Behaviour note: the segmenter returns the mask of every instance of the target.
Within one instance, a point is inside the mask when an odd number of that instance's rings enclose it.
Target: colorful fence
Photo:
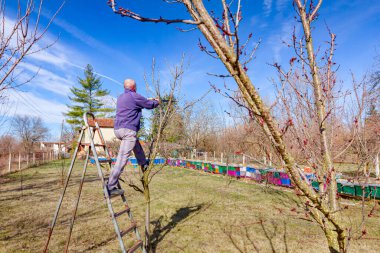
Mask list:
[[[197,161],[176,159],[155,158],[154,160],[154,164],[167,164],[176,167],[183,167],[215,174],[225,175],[236,178],[243,178],[255,181],[259,183],[265,183],[285,187],[294,187],[289,175],[285,171],[272,168],[257,168],[250,166],[245,166],[237,164],[231,164],[227,166],[226,164]],[[364,198],[373,198],[380,199],[380,184],[366,184],[364,185],[356,183],[351,183],[344,180],[338,179],[337,184],[338,193],[342,195],[357,197],[362,197],[364,193]],[[316,180],[316,176],[312,173],[305,173],[305,177],[317,192],[319,189],[319,184]],[[137,158],[130,158],[128,164],[135,166],[137,165]],[[89,162],[96,163],[92,157]],[[113,163],[117,160],[113,157]],[[98,158],[100,160],[106,158]]]
[[[182,167],[199,170],[210,173],[224,175],[237,178],[244,178],[255,181],[259,183],[266,183],[284,187],[294,187],[289,175],[284,171],[271,168],[255,168],[251,166],[245,166],[234,164],[229,165],[217,163],[204,162],[187,160],[173,159],[167,159],[166,162],[169,166]],[[364,194],[365,198],[371,198],[380,199],[380,184],[371,184],[361,185],[357,183],[350,183],[340,179],[337,180],[338,193],[342,195],[360,197]],[[319,184],[316,180],[316,176],[312,173],[305,173],[305,177],[317,192],[319,189]]]

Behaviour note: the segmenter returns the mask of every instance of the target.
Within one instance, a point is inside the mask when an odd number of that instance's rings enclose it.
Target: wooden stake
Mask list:
[[[11,171],[11,166],[12,156],[10,151],[9,156],[9,164],[8,169],[9,167],[9,174]]]
[[[379,153],[377,153],[375,161],[375,172],[376,178],[379,178],[380,176],[379,161]]]

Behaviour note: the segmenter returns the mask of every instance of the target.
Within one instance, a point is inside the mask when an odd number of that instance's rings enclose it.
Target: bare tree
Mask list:
[[[216,141],[215,143],[216,133],[219,131],[218,126],[218,121],[214,111],[210,103],[204,101],[189,108],[184,113],[184,132],[182,133],[184,138],[183,142],[186,147],[190,147],[199,150],[208,151],[212,151],[216,149]]]
[[[11,152],[15,151],[15,149],[17,149],[18,144],[19,144],[14,136],[10,135],[3,135],[1,136],[0,137],[0,147],[1,145],[0,153],[3,154],[8,154]]]
[[[217,18],[214,14],[221,12],[212,11],[205,6],[202,0],[186,0],[164,1],[169,4],[180,4],[184,6],[192,18],[186,19],[165,19],[160,12],[159,18],[149,18],[122,7],[117,8],[114,0],[107,1],[115,12],[119,15],[143,22],[166,23],[166,24],[179,23],[191,25],[200,31],[213,49],[209,51],[203,44],[199,44],[200,49],[210,55],[220,60],[224,65],[229,74],[220,76],[233,78],[238,86],[242,97],[254,119],[261,127],[273,147],[284,162],[286,170],[290,175],[295,185],[300,192],[300,196],[306,209],[311,213],[313,218],[321,227],[325,234],[330,252],[347,252],[347,237],[346,228],[336,209],[336,195],[335,172],[332,164],[331,151],[328,144],[328,137],[326,131],[326,124],[327,108],[322,93],[323,85],[320,77],[313,44],[311,25],[318,15],[318,11],[322,4],[322,0],[314,4],[315,0],[306,1],[294,0],[295,9],[303,29],[302,45],[307,57],[304,61],[312,78],[311,83],[313,87],[313,106],[317,113],[318,133],[323,161],[322,171],[331,181],[328,191],[329,199],[322,198],[304,181],[299,176],[300,169],[286,145],[283,133],[270,110],[263,100],[247,74],[247,64],[253,57],[254,49],[247,53],[247,43],[252,38],[251,34],[243,43],[239,35],[239,28],[242,17],[241,0],[228,3],[224,0],[221,0],[222,16]]]
[[[49,20],[46,25],[41,25],[41,17],[43,9],[43,0],[34,1],[34,0],[27,1],[23,5],[20,0],[17,3],[17,12],[15,17],[13,20],[7,8],[6,0],[0,0],[0,70],[2,74],[0,78],[0,100],[4,99],[6,95],[5,91],[11,88],[16,88],[30,81],[30,79],[19,82],[17,80],[19,74],[17,70],[21,62],[22,62],[30,55],[50,47],[52,44],[43,46],[39,43],[43,38],[54,19],[62,7],[62,4],[57,11]]]
[[[23,145],[26,152],[30,152],[31,149],[33,149],[34,144],[46,138],[49,134],[49,130],[45,127],[43,122],[41,118],[37,117],[26,116],[18,116],[20,115],[14,117],[13,122],[13,128],[16,137],[20,139]]]

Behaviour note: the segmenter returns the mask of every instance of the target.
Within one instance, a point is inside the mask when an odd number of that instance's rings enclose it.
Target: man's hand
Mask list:
[[[160,100],[157,96],[157,98],[146,98],[149,100],[154,100],[157,101],[160,105]]]

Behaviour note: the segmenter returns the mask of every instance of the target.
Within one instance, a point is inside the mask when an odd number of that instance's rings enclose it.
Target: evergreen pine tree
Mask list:
[[[69,98],[72,103],[71,105],[67,105],[69,111],[64,115],[67,117],[66,121],[75,129],[79,129],[83,123],[83,115],[86,110],[92,113],[97,117],[104,117],[106,113],[114,112],[114,108],[105,107],[105,106],[101,99],[103,97],[109,95],[110,92],[106,89],[102,89],[102,83],[100,78],[96,77],[90,64],[88,64],[84,72],[84,79],[78,77],[78,81],[80,85],[80,88],[73,86],[70,90],[72,94]]]

